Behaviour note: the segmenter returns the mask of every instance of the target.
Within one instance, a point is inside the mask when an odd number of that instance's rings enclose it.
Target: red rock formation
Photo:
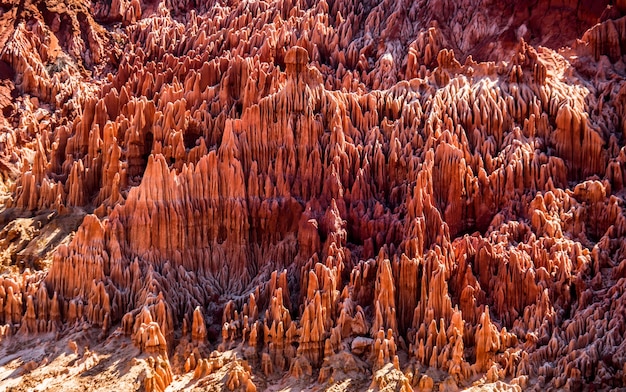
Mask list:
[[[101,338],[127,335],[145,366],[142,378],[146,390],[161,390],[191,371],[196,383],[220,382],[230,390],[249,390],[302,377],[321,385],[346,379],[356,382],[354,388],[449,389],[505,380],[524,387],[545,388],[620,387],[626,378],[624,292],[626,288],[626,211],[624,203],[626,176],[626,86],[624,79],[626,8],[621,2],[517,2],[512,5],[481,1],[354,2],[334,1],[210,3],[121,1],[71,4],[26,0],[0,16],[0,223],[16,222],[16,216],[56,209],[55,221],[74,214],[85,217],[74,235],[54,249],[47,270],[17,272],[19,260],[31,257],[16,228],[0,230],[1,262],[15,270],[0,277],[0,340],[47,332],[67,333],[76,326],[97,327]]]

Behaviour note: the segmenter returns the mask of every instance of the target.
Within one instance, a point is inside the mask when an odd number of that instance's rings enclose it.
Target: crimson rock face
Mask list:
[[[0,223],[0,263],[0,347],[7,352],[37,336],[55,349],[65,339],[84,367],[56,374],[55,366],[69,366],[55,355],[30,361],[20,372],[48,377],[48,386],[106,374],[106,362],[85,374],[99,359],[116,357],[147,390],[214,387],[252,391],[269,387],[422,390],[490,385],[497,389],[578,389],[588,386],[607,390],[625,384],[626,212],[624,204],[626,173],[626,20],[623,3],[574,2],[503,5],[480,0],[399,2],[299,1],[254,2],[126,1],[69,4],[28,0],[0,14]],[[110,388],[130,388],[122,376]]]

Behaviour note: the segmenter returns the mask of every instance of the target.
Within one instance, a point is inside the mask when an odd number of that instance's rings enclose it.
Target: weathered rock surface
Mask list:
[[[6,352],[22,339],[68,339],[96,329],[87,351],[70,339],[68,355],[81,355],[85,370],[119,344],[123,366],[140,367],[136,380],[147,390],[209,387],[253,391],[279,386],[383,390],[454,390],[489,384],[492,389],[612,389],[626,383],[626,205],[626,5],[593,1],[531,2],[457,1],[302,1],[216,2],[117,0],[110,2],[0,1],[0,259],[0,347]],[[43,372],[61,359],[35,356],[23,373]],[[9,355],[0,366],[13,366]]]

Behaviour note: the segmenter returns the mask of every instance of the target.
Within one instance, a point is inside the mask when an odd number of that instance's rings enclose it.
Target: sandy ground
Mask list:
[[[133,346],[131,341],[118,330],[109,335],[105,340],[101,340],[101,330],[94,328],[73,327],[61,336],[53,334],[40,334],[32,336],[15,336],[7,338],[0,343],[0,392],[72,391],[142,391],[147,367],[146,356]],[[286,392],[304,391],[308,392],[325,391],[371,391],[371,374],[345,375],[337,371],[328,383],[317,384],[315,374],[309,379],[298,380],[286,374],[267,378],[255,372],[252,379],[259,391]],[[175,374],[173,382],[167,387],[166,391],[228,391],[226,385],[229,373],[234,367],[240,365],[242,356],[236,349],[220,353],[214,353],[222,358],[224,365],[212,373],[198,380],[194,378],[193,373]],[[519,390],[519,387],[500,382],[471,387],[466,391],[508,391]],[[389,391],[396,390],[397,385],[389,385]]]
[[[0,391],[82,391],[86,390],[103,391],[119,390],[117,391],[138,390],[141,384],[139,376],[143,369],[142,361],[133,359],[140,353],[132,345],[129,339],[115,333],[106,340],[94,346],[92,342],[97,342],[100,331],[93,328],[84,330],[80,329],[68,332],[64,337],[58,338],[53,334],[41,334],[27,338],[18,336],[7,338],[0,346]]]
[[[43,211],[33,215],[27,211],[18,211],[14,209],[0,209],[0,272],[10,272],[21,271],[27,268],[34,270],[45,270],[51,262],[52,255],[59,245],[69,243],[87,212],[81,209],[76,209],[62,215],[53,210]]]

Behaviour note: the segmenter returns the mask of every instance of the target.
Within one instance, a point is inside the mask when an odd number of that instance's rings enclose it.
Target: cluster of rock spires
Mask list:
[[[227,389],[252,391],[273,381],[304,377],[323,386],[344,377],[366,376],[373,389],[452,389],[501,380],[519,388],[611,388],[626,384],[626,211],[624,203],[626,176],[626,5],[621,0],[611,7],[593,1],[504,5],[486,1],[214,1],[124,1],[85,3],[26,0],[0,3],[0,188],[7,211],[88,212],[70,243],[58,246],[46,271],[29,270],[0,276],[0,340],[86,326],[102,328],[102,339],[117,330],[130,337],[152,369],[145,378],[146,390],[164,390],[176,374],[193,372],[198,380],[228,365]],[[227,365],[218,353],[233,350],[239,355]],[[533,26],[535,15],[545,15],[543,23]]]

